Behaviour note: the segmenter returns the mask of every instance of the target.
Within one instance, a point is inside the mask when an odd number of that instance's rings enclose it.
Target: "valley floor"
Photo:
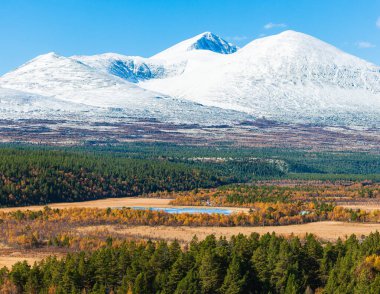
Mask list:
[[[142,225],[138,224],[132,225],[127,222],[111,223],[107,216],[103,222],[79,222],[75,225],[62,223],[60,229],[68,231],[75,237],[85,239],[89,242],[94,238],[102,238],[106,236],[112,236],[116,238],[128,240],[159,240],[170,241],[177,240],[183,245],[188,244],[196,235],[199,240],[203,240],[209,235],[214,234],[217,238],[224,237],[228,239],[237,234],[249,235],[253,233],[263,234],[275,232],[277,235],[288,236],[294,235],[302,238],[308,233],[314,234],[319,240],[335,242],[339,237],[344,240],[352,234],[356,235],[359,239],[373,232],[380,231],[380,223],[370,222],[319,221],[308,223],[277,226],[235,226],[231,227],[225,226],[192,226],[184,225],[180,226],[166,225]],[[17,262],[26,260],[30,265],[51,255],[60,258],[71,252],[79,252],[80,248],[48,245],[29,248],[18,246],[8,246],[5,239],[0,244],[0,269],[4,266],[9,268]],[[201,207],[199,206],[182,206],[169,204],[174,199],[160,198],[128,197],[122,198],[113,198],[90,201],[67,203],[57,203],[49,204],[49,208],[64,209],[78,209],[82,208],[97,209],[132,207],[172,207]],[[351,198],[341,196],[336,205],[344,207],[366,211],[380,210],[380,202],[377,197],[373,199],[364,197]],[[21,211],[37,211],[44,210],[44,205],[36,206],[5,208],[0,209],[2,213]],[[278,187],[283,186],[294,187],[304,182],[284,182],[270,182]],[[236,207],[221,207],[237,212],[248,212],[248,208]],[[327,185],[337,196],[346,190],[333,190],[334,184]],[[307,182],[307,187],[313,187],[320,182]],[[42,226],[38,226],[38,231],[40,234]],[[266,181],[263,185],[269,185]],[[52,228],[48,226],[44,230]],[[177,197],[182,194],[178,192]],[[361,189],[359,185],[356,189]],[[193,198],[197,196],[192,194]]]

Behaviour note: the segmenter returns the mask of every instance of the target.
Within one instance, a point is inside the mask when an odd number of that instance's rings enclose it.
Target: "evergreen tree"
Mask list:
[[[187,274],[178,284],[178,285],[174,293],[177,294],[199,294],[204,293],[201,289],[199,277],[197,271],[198,270],[192,269]]]
[[[214,252],[210,250],[203,255],[199,268],[199,275],[202,293],[206,294],[211,293],[216,293],[220,287],[223,281],[221,264],[219,258]]]
[[[298,285],[297,285],[295,276],[292,274],[290,274],[287,280],[286,286],[285,289],[284,294],[296,294],[300,293],[299,289],[300,290]]]
[[[221,292],[223,293],[230,294],[247,293],[247,281],[248,273],[244,272],[242,264],[239,260],[239,258],[234,257],[228,268],[226,276],[225,276],[223,284],[221,288]]]

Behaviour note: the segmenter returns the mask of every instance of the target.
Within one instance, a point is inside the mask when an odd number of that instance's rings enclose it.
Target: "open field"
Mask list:
[[[380,203],[369,203],[364,201],[362,202],[355,202],[351,203],[347,202],[347,204],[345,203],[336,203],[340,206],[349,209],[360,209],[365,211],[369,211],[380,210]]]
[[[26,260],[28,264],[33,265],[35,261],[36,262],[40,261],[44,258],[42,256],[40,257],[35,257],[17,256],[0,256],[0,268],[6,267],[10,269],[15,263]]]
[[[195,234],[200,241],[210,234],[215,234],[217,237],[224,236],[229,239],[234,235],[240,234],[249,235],[255,232],[261,234],[270,233],[274,232],[279,235],[286,236],[294,235],[302,237],[307,233],[311,233],[315,235],[320,239],[326,241],[335,241],[339,238],[344,239],[352,234],[356,235],[360,238],[361,236],[370,234],[371,232],[380,231],[380,224],[369,224],[325,221],[312,223],[295,225],[281,226],[249,227],[195,227],[183,226],[179,227],[167,226],[135,226],[113,225],[91,226],[81,227],[76,229],[78,233],[82,235],[93,234],[99,231],[107,231],[111,234],[130,239],[141,239],[164,240],[170,241],[176,239],[184,244],[190,242]],[[50,255],[63,256],[65,252],[52,252],[38,249],[22,250],[8,248],[0,249],[0,269],[4,266],[9,268],[17,262],[26,260],[30,264],[43,259]]]
[[[161,207],[159,208],[169,207],[173,208],[178,207],[195,207],[193,206],[179,206],[171,205],[168,203],[174,199],[168,199],[133,197],[125,197],[123,198],[111,198],[88,201],[79,202],[54,203],[47,205],[51,208],[63,209],[70,208],[100,208],[100,209],[120,207],[144,207],[148,208],[155,207]],[[347,202],[338,202],[337,204],[342,207],[350,209],[361,209],[367,211],[380,210],[380,202],[374,203],[375,202],[369,203],[364,201],[362,202],[350,202],[348,198]],[[0,211],[6,212],[10,212],[20,210],[29,210],[36,211],[41,210],[45,207],[42,204],[37,206],[16,207],[6,208],[0,208]],[[247,211],[247,208],[227,207],[219,207],[235,211]],[[211,207],[205,206],[196,206],[196,208],[209,208]]]
[[[349,209],[360,209],[365,211],[369,211],[380,210],[380,205],[371,205],[363,203],[359,203],[355,204],[343,205],[338,205],[340,206]]]
[[[110,198],[90,201],[78,202],[54,203],[47,205],[51,208],[61,209],[74,208],[101,208],[99,209],[122,207],[144,207],[149,208],[154,207],[158,207],[162,208],[167,207],[173,208],[180,207],[194,207],[192,206],[174,206],[169,204],[172,199],[145,198],[136,197],[126,197],[122,198]],[[0,211],[6,212],[10,212],[20,210],[32,210],[34,211],[41,210],[45,207],[42,205],[38,206],[15,207],[9,208],[0,208]],[[249,211],[245,208],[227,207],[222,207],[235,211]],[[205,206],[198,206],[195,208],[209,208],[211,207]]]
[[[59,257],[65,256],[63,255],[65,254],[49,251],[26,250],[19,250],[9,249],[7,250],[0,250],[0,269],[4,267],[6,267],[11,268],[14,264],[18,262],[27,261],[28,264],[32,265],[36,262],[38,262],[52,255]]]
[[[49,204],[49,207],[54,208],[62,209],[69,208],[92,208],[125,207],[135,207],[133,206],[142,207],[168,207],[171,199],[160,199],[148,198],[128,197],[123,198],[112,198],[89,201],[79,202],[55,203]],[[17,207],[7,208],[1,208],[0,211],[8,212],[12,211],[21,210],[40,210],[44,208],[43,204],[38,206]]]
[[[248,227],[193,227],[183,226],[179,227],[165,226],[113,226],[109,225],[103,226],[96,226],[77,228],[81,232],[88,232],[98,230],[106,230],[126,236],[147,239],[159,239],[172,240],[176,239],[185,243],[190,241],[195,234],[200,239],[204,239],[207,235],[214,234],[218,237],[223,236],[229,238],[234,235],[243,234],[248,235],[255,232],[261,234],[270,233],[274,232],[279,235],[288,236],[292,234],[301,237],[308,233],[312,233],[322,240],[331,241],[335,241],[339,238],[344,238],[353,234],[359,236],[371,234],[371,232],[380,231],[380,224],[367,224],[328,221],[305,224],[282,226]]]

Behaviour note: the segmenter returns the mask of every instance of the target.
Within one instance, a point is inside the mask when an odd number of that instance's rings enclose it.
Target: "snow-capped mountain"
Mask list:
[[[210,32],[205,32],[194,37],[181,42],[157,54],[152,57],[154,59],[162,59],[164,60],[170,58],[181,57],[188,52],[199,50],[208,51],[221,54],[230,54],[234,53],[238,50],[237,46],[228,42],[216,35]]]
[[[195,61],[204,62],[216,56],[214,55],[231,54],[237,52],[238,47],[209,32],[205,32],[187,40],[181,42],[157,54],[150,58],[145,58],[137,56],[126,56],[119,54],[109,53],[91,56],[72,56],[71,58],[87,65],[100,71],[111,74],[135,83],[142,81],[153,79],[161,79],[181,75],[188,66]]]
[[[245,112],[259,117],[263,116],[279,120],[292,121],[335,122],[341,124],[347,122],[371,121],[380,111],[380,68],[365,61],[345,53],[330,45],[310,36],[292,31],[287,31],[277,35],[255,40],[233,54],[215,56],[208,62],[198,62],[198,66],[186,68],[181,75],[164,79],[155,79],[142,82],[140,86],[176,97],[187,99],[208,105]]]
[[[155,98],[162,95],[143,89],[136,85],[116,76],[101,72],[96,69],[71,58],[60,56],[54,53],[50,53],[40,56],[28,62],[14,71],[4,75],[0,80],[1,87],[14,89],[46,96],[52,96],[63,100],[95,106],[102,107],[115,107],[124,106],[133,103],[137,100],[145,100]]]
[[[78,109],[103,117],[134,118],[154,118],[160,120],[181,123],[223,124],[261,117],[287,122],[320,123],[344,125],[362,125],[371,126],[379,123],[380,111],[380,68],[372,64],[344,52],[311,36],[292,31],[287,31],[280,34],[255,40],[240,49],[212,33],[204,33],[179,43],[149,58],[108,53],[99,55],[65,57],[52,53],[39,56],[0,78],[0,95],[3,101],[18,101],[13,108],[21,108],[20,104],[43,108],[68,109],[73,113]],[[5,89],[19,91],[15,94],[6,93]],[[23,95],[29,99],[20,99]]]
[[[0,102],[1,118],[9,118],[13,115],[19,118],[44,117],[57,119],[57,115],[68,117],[82,116],[82,119],[93,121],[100,120],[111,120],[156,119],[160,121],[191,124],[196,123],[206,125],[220,124],[219,115],[223,115],[228,123],[232,124],[242,120],[250,119],[249,115],[229,110],[222,110],[218,108],[205,106],[188,100],[182,100],[141,88],[137,85],[115,75],[104,70],[83,63],[76,59],[60,56],[54,53],[49,53],[40,56],[30,61],[13,71],[0,78]]]

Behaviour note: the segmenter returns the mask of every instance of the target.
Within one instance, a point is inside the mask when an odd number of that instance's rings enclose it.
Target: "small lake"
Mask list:
[[[217,208],[180,208],[154,207],[131,207],[132,209],[139,210],[149,210],[147,209],[154,211],[163,211],[169,213],[176,214],[183,213],[198,214],[202,213],[209,214],[220,214],[227,215],[231,214],[232,211],[227,209]]]

